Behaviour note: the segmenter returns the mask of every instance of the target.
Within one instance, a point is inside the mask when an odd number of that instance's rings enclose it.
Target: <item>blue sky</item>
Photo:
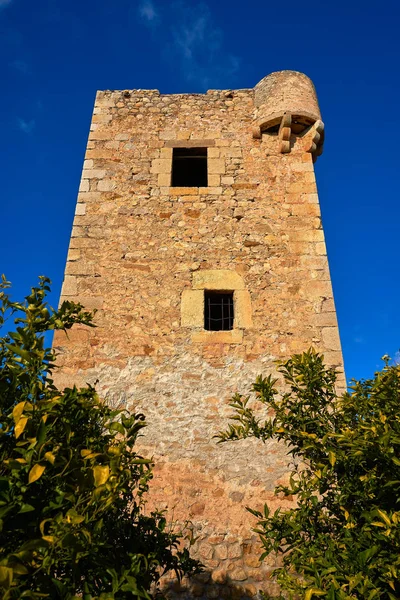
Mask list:
[[[347,376],[358,378],[371,376],[385,353],[394,356],[400,347],[399,302],[399,226],[400,218],[398,172],[399,108],[399,9],[395,2],[349,0],[296,2],[240,1],[152,0],[0,0],[0,58],[2,87],[0,97],[0,127],[2,142],[0,269],[12,282],[16,300],[26,294],[42,273],[53,280],[52,304],[58,301],[94,97],[97,89],[157,88],[163,93],[203,92],[209,88],[251,88],[263,77],[274,70],[293,69],[307,73],[316,85],[326,130],[325,151],[315,165]]]

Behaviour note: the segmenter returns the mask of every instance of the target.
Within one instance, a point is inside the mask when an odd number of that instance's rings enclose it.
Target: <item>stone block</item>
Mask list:
[[[100,192],[82,192],[78,194],[78,201],[79,203],[96,202],[100,201],[101,196]]]
[[[104,297],[100,296],[77,296],[74,300],[81,303],[87,311],[88,310],[100,309],[103,307],[104,301]]]
[[[79,192],[89,192],[90,187],[89,186],[89,180],[85,179],[81,179],[80,185],[79,188]]]
[[[225,570],[223,569],[215,569],[217,570],[213,570],[211,574],[211,578],[214,583],[221,584],[225,583],[225,582],[227,578],[227,574]]]
[[[177,147],[191,148],[198,147],[210,147],[215,145],[215,139],[202,139],[194,140],[196,139],[185,140],[181,140],[177,139],[176,134],[171,136],[171,139],[166,140],[165,146],[170,148]],[[161,138],[164,139],[166,138]]]
[[[100,179],[104,178],[106,174],[105,170],[96,169],[93,169],[89,170],[84,170],[81,176],[85,179]]]
[[[205,331],[193,332],[191,338],[194,343],[211,344],[241,344],[243,340],[243,330],[231,330],[229,331]]]
[[[251,300],[250,293],[246,290],[236,290],[234,293],[234,313],[235,327],[240,328],[250,328],[253,326],[252,319],[252,313]]]
[[[162,158],[158,159],[154,159],[152,162],[150,172],[156,174],[170,174],[171,172],[172,164],[170,159],[167,159]]]
[[[315,193],[315,183],[311,182],[304,182],[302,179],[301,181],[297,181],[292,183],[288,185],[287,189],[288,193],[298,193],[311,194]]]
[[[75,211],[75,215],[80,216],[82,216],[86,214],[86,204],[82,203],[77,203]]]
[[[295,241],[314,242],[324,242],[324,234],[322,229],[308,229],[295,231],[290,232],[290,239]]]
[[[99,180],[97,184],[97,189],[98,191],[107,192],[114,190],[116,187],[116,182],[111,180]]]
[[[214,195],[221,195],[222,193],[222,188],[220,187],[210,187],[212,186],[204,188],[202,187],[198,188],[200,196],[201,195],[211,196]]]
[[[171,186],[171,173],[161,173],[159,174],[158,175],[158,185],[161,187],[167,187]]]
[[[241,557],[243,553],[241,546],[237,543],[233,543],[228,546],[228,558],[232,559]]]
[[[77,293],[77,278],[73,276],[69,275],[66,275],[62,286],[61,296],[75,296]]]
[[[247,578],[247,574],[245,570],[241,567],[237,566],[239,567],[236,567],[229,573],[230,577],[233,581],[245,581]]]
[[[80,249],[78,249],[70,248],[68,254],[67,261],[74,261],[79,259],[81,255],[81,253]]]
[[[322,312],[335,312],[335,307],[333,298],[327,298],[322,302],[321,311]]]
[[[89,140],[94,141],[102,141],[109,140],[110,138],[110,132],[108,131],[100,130],[96,129],[96,130],[90,132],[89,139]]]
[[[204,327],[204,290],[185,290],[182,292],[181,305],[181,325],[184,327]]]
[[[336,312],[322,312],[324,313],[319,313],[313,316],[313,324],[317,326],[332,327],[337,327],[337,321]]]
[[[193,273],[193,289],[228,291],[244,290],[244,281],[240,274],[235,271],[220,269],[214,270],[200,270]]]
[[[66,266],[65,273],[71,275],[93,275],[95,272],[95,265],[84,260],[80,260],[78,261],[68,262]]]
[[[186,196],[199,195],[199,189],[201,188],[195,187],[171,187],[168,191],[170,196]]]
[[[309,162],[306,163],[304,162],[295,163],[297,162],[291,164],[291,170],[294,172],[313,172],[314,168],[313,164]]]
[[[221,176],[216,174],[209,174],[208,177],[208,186],[213,187],[219,187],[221,183]],[[200,188],[200,190],[202,189],[204,188]]]
[[[325,242],[319,242],[315,244],[315,251],[317,255],[327,255]]]
[[[225,172],[225,159],[209,158],[208,161],[208,174],[224,174]]]
[[[172,160],[172,156],[173,152],[172,148],[169,148],[165,147],[160,149],[160,159],[166,159],[170,161]]]
[[[228,556],[228,548],[227,544],[220,544],[216,546],[215,547],[214,557],[219,560],[224,560],[229,557]]]
[[[306,285],[304,290],[304,294],[311,299],[316,299],[314,298],[322,297],[326,298],[328,297],[332,297],[332,289],[330,281],[310,280]]]
[[[217,147],[212,147],[207,149],[207,155],[209,159],[214,158],[220,158],[220,154],[221,152],[219,148]]]
[[[339,335],[337,327],[324,327],[322,330],[322,338],[324,345],[327,349],[336,351],[340,352],[341,348]]]

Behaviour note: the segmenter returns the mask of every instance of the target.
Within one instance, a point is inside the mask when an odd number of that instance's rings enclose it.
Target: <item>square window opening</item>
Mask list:
[[[234,311],[233,292],[225,291],[205,291],[204,300],[204,329],[210,331],[225,331],[233,329],[234,319]]]
[[[173,148],[172,165],[172,187],[208,187],[207,162],[207,148]]]

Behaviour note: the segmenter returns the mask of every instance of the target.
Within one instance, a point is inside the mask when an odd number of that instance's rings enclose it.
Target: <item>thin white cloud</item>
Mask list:
[[[152,0],[143,0],[139,6],[138,12],[144,24],[152,29],[162,21],[163,26],[162,31],[155,41],[158,45],[162,45],[162,56],[174,69],[178,68],[183,72],[186,80],[199,85],[203,88],[212,87],[220,88],[229,86],[239,69],[240,65],[240,58],[224,50],[224,34],[222,28],[217,25],[209,7],[205,2],[189,0],[172,0],[167,3],[157,3]]]
[[[18,128],[23,132],[27,134],[31,133],[35,127],[36,123],[34,119],[32,119],[28,121],[24,119],[20,118],[17,119]]]
[[[152,23],[158,19],[158,13],[152,1],[150,0],[144,0],[140,5],[138,10],[140,15],[146,22],[151,23]]]
[[[224,38],[223,31],[215,22],[209,7],[203,3],[194,4],[187,2],[180,1],[172,4],[171,6],[174,23],[171,27],[172,35],[172,54],[178,57],[187,80],[199,82],[205,87],[212,85],[221,86],[221,78],[227,81],[238,71],[240,63],[238,57],[224,51]]]

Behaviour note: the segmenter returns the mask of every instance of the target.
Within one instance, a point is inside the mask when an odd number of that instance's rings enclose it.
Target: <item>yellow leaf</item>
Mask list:
[[[96,452],[91,451],[93,450],[88,449],[85,449],[81,450],[81,456],[85,459],[91,459],[96,457],[100,455],[102,453]]]
[[[52,521],[52,519],[44,519],[40,524],[40,531],[43,538],[45,534],[45,529],[46,523],[48,523]]]
[[[16,440],[21,434],[22,434],[29,419],[28,417],[21,417],[15,426],[14,432]]]
[[[382,519],[386,524],[390,526],[391,525],[391,521],[389,517],[386,512],[379,509],[377,509],[377,512]]]
[[[46,467],[39,464],[35,464],[32,468],[29,473],[28,482],[30,484],[38,480],[42,475]]]
[[[42,538],[45,542],[46,541],[50,543],[54,543],[54,536],[42,536]]]
[[[14,421],[16,424],[19,420],[23,412],[25,405],[26,402],[24,401],[19,403],[18,403],[14,408],[12,412],[14,420]]]
[[[103,466],[97,465],[93,470],[94,480],[96,487],[97,487],[104,484],[108,480],[110,472],[109,470],[109,466],[107,465]]]
[[[336,455],[331,451],[329,451],[328,454],[329,461],[332,467],[335,465],[336,459]]]
[[[308,588],[306,592],[304,598],[304,600],[311,600],[314,595],[317,596],[322,596],[326,595],[326,592],[320,589],[314,588]]]
[[[56,456],[51,452],[49,451],[45,453],[44,458],[52,464],[54,464]]]

